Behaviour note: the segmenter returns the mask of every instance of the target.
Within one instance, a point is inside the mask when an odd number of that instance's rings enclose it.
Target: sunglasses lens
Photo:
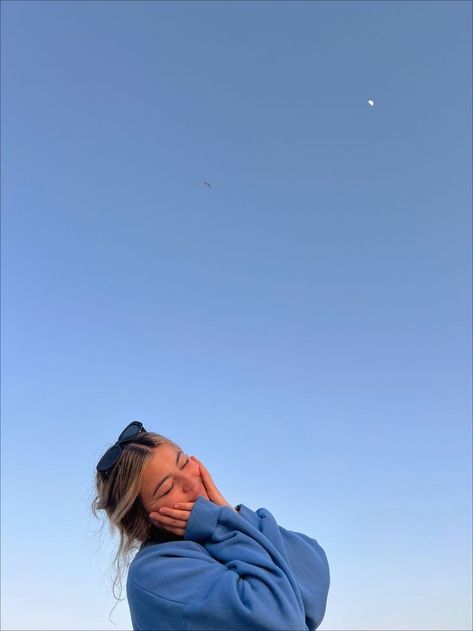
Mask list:
[[[117,446],[113,446],[105,453],[99,462],[97,466],[97,471],[106,471],[112,467],[118,459],[121,453],[121,447]]]
[[[118,442],[128,440],[134,437],[138,434],[142,427],[142,422],[132,422],[122,432],[119,437]]]
[[[100,460],[96,468],[99,471],[106,472],[117,462],[122,452],[121,443],[128,441],[136,437],[141,431],[145,432],[145,430],[142,423],[138,421],[132,421],[123,431],[120,435],[117,443],[108,450]]]

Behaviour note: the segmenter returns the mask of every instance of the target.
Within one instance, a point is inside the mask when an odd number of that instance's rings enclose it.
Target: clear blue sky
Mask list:
[[[6,629],[132,629],[126,600],[115,609],[108,570],[117,544],[89,513],[95,464],[129,421],[140,419],[147,429],[167,435],[204,462],[227,501],[269,509],[282,526],[316,537],[327,553],[333,577],[323,629],[470,629],[471,620],[471,171],[472,165],[471,2],[2,2],[2,276],[2,626]]]

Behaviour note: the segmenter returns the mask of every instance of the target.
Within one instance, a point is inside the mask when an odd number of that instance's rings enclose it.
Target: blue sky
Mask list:
[[[6,629],[132,629],[126,600],[115,609],[108,570],[117,544],[90,514],[95,464],[130,420],[141,420],[146,429],[166,435],[203,461],[229,502],[268,508],[282,526],[314,536],[328,553],[332,582],[323,629],[469,629],[471,622],[471,73],[471,3],[458,2],[2,2],[2,224],[2,626]]]

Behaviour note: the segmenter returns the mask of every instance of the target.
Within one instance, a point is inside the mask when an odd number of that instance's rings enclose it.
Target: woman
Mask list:
[[[277,524],[270,511],[262,507],[255,512],[243,504],[233,507],[220,493],[204,465],[196,457],[186,455],[179,446],[164,436],[146,431],[140,422],[135,421],[125,428],[115,445],[106,452],[97,465],[96,481],[97,495],[92,505],[92,511],[104,510],[112,526],[118,529],[121,540],[117,556],[139,548],[130,565],[127,580],[127,594],[134,631],[208,631],[257,630],[312,631],[319,626],[325,613],[330,578],[326,555],[315,540],[304,534],[287,530]]]

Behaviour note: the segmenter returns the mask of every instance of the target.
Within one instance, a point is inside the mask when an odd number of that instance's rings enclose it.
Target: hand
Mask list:
[[[184,536],[185,531],[189,517],[194,506],[195,502],[183,502],[176,504],[177,508],[164,507],[157,512],[153,512],[149,514],[150,518],[158,527],[169,531],[180,536]]]
[[[182,502],[176,504],[175,508],[163,507],[163,512],[153,512],[148,515],[154,524],[155,523],[158,528],[162,528],[180,536],[184,535],[189,517],[194,506],[195,502]],[[214,483],[210,474],[206,468],[195,456],[190,456],[198,465],[201,479],[209,500],[217,505],[230,507],[233,511],[238,512],[221,494]]]
[[[201,478],[205,489],[210,501],[220,506],[227,506],[231,508],[236,512],[238,512],[221,494],[214,483],[210,474],[206,468],[194,455],[190,457],[198,464],[200,471]]]

